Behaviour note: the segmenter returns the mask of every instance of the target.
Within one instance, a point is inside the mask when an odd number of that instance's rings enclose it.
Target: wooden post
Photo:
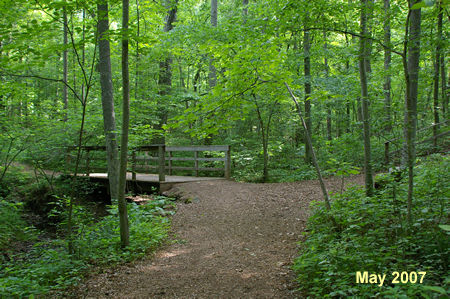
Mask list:
[[[89,156],[90,150],[86,150],[86,176],[89,176],[90,174],[89,166],[90,160],[90,154]]]
[[[158,158],[159,164],[159,180],[160,182],[165,181],[165,146],[163,145],[159,145],[158,148],[158,154],[159,160]]]
[[[194,151],[195,163],[195,176],[198,177],[199,175],[199,171],[198,167],[199,169],[198,158],[198,151]]]
[[[228,146],[228,148],[225,152],[225,172],[225,177],[226,179],[230,179],[231,175],[231,155],[230,146]]]
[[[132,154],[132,181],[136,181],[136,150],[133,149]]]
[[[385,142],[385,164],[388,165],[389,163],[389,141]]]
[[[169,159],[168,166],[169,169],[168,170],[169,175],[172,175],[172,152],[170,151],[168,151],[168,155]]]

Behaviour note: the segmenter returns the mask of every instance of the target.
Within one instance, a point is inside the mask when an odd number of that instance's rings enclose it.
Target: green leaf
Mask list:
[[[422,2],[419,2],[415,4],[411,7],[411,10],[421,9],[422,8],[427,6],[427,5],[424,1],[420,1]]]
[[[423,286],[423,289],[432,291],[445,295],[447,294],[446,290],[444,288],[436,286]]]
[[[449,230],[450,232],[450,225],[439,225],[440,228],[448,232]]]

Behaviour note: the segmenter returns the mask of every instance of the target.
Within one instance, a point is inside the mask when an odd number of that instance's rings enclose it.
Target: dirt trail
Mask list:
[[[179,203],[177,212],[173,218],[173,234],[177,242],[167,246],[158,252],[155,257],[110,270],[89,279],[76,290],[76,297],[83,298],[295,298],[299,296],[295,291],[294,275],[290,269],[293,260],[297,254],[296,242],[301,239],[307,219],[309,202],[322,198],[317,181],[271,184],[249,184],[226,181],[205,181],[177,185],[175,191],[193,198],[192,204]],[[339,181],[335,179],[328,179],[327,184],[331,190],[338,190]],[[362,176],[351,178],[352,183],[362,184]]]

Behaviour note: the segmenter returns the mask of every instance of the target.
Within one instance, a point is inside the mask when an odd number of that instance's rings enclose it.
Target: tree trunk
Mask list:
[[[77,83],[76,64],[77,66],[76,60],[77,54],[76,56],[76,51],[73,47],[72,49],[72,64],[71,62],[72,67],[72,71],[73,89],[76,90],[77,88]],[[71,31],[74,32],[74,23],[73,18],[74,18],[73,14],[74,14],[72,11],[70,20],[71,26]],[[75,93],[71,93],[73,94],[73,99],[74,101],[77,100]]]
[[[366,26],[367,36],[371,36],[372,34],[372,22],[374,10],[374,0],[368,0],[366,3],[366,20],[367,18]],[[373,40],[371,39],[367,39],[366,42],[366,51],[365,58],[366,74],[369,76],[372,70],[371,64],[372,46]]]
[[[128,147],[129,114],[129,101],[130,95],[129,76],[128,49],[129,43],[128,38],[129,4],[129,0],[122,0],[122,7],[123,12],[122,17],[122,29],[123,27],[122,36],[122,85],[123,97],[122,132],[121,140],[120,161],[118,200],[120,225],[121,246],[125,247],[129,245],[129,229],[125,196],[126,179],[127,167]]]
[[[68,40],[68,27],[67,14],[66,7],[64,7],[63,10],[63,42],[65,49],[64,47],[63,58],[63,82],[64,80],[63,93],[64,121],[67,121],[68,115],[68,90],[67,86],[68,78],[68,52],[67,48]]]
[[[261,137],[263,148],[263,177],[262,179],[263,183],[268,181],[269,177],[268,170],[268,164],[269,160],[268,147],[270,132],[270,126],[273,114],[274,114],[275,108],[278,102],[276,100],[269,109],[267,123],[265,126],[261,111],[260,106],[257,101],[257,98],[255,94],[252,94],[257,113],[258,120],[260,129],[258,133],[261,133]]]
[[[303,117],[302,116],[298,102],[292,91],[285,81],[285,86],[286,86],[297,108],[297,111],[301,121],[304,129],[307,136],[306,140],[307,140],[306,146],[310,147],[312,155],[312,161],[317,173],[321,189],[324,197],[325,203],[327,210],[331,211],[331,205],[327,189],[322,176],[312,144],[310,136],[310,132],[309,132]],[[336,229],[338,229],[338,226],[334,217],[331,213],[330,215],[330,219]]]
[[[386,132],[391,132],[392,128],[391,121],[391,76],[390,72],[391,62],[391,52],[390,48],[391,44],[391,39],[390,16],[390,0],[384,0],[384,44],[388,47],[384,49],[384,69],[385,73],[384,78],[384,101],[385,123],[384,129],[385,127]]]
[[[346,133],[350,133],[351,129],[351,104],[350,99],[347,98],[346,101]],[[347,59],[345,65],[346,71],[346,75],[348,75],[350,71],[350,62],[348,58]],[[349,42],[347,34],[345,34],[346,46],[349,47]],[[347,27],[346,25],[346,29],[347,31]]]
[[[444,9],[442,5],[442,0],[439,3],[438,27],[438,41],[440,44],[440,59],[439,64],[440,62],[441,80],[441,87],[442,109],[442,115],[444,120],[448,119],[448,114],[447,116],[448,108],[448,97],[446,89],[447,89],[446,77],[445,58],[446,51],[442,51],[443,35],[443,15]]]
[[[409,0],[409,17],[406,26],[407,30],[405,36],[405,48],[404,52],[406,55],[406,46],[408,50],[408,55],[403,57],[403,61],[405,70],[406,83],[407,87],[405,101],[405,122],[406,158],[406,164],[408,171],[408,186],[407,209],[407,214],[408,222],[412,225],[412,210],[413,188],[413,184],[415,153],[415,145],[417,122],[417,109],[418,87],[419,69],[420,51],[421,19],[421,9],[410,10],[415,3],[420,2],[419,0]]]
[[[326,118],[327,126],[327,140],[331,141],[332,139],[332,111],[330,105],[331,105],[330,101],[330,97],[328,97],[327,104],[326,103],[327,109],[327,120]],[[324,32],[324,59],[325,77],[328,78],[329,76],[329,70],[327,54],[328,49],[327,44],[327,35],[325,31]]]
[[[438,11],[439,9],[437,28],[438,26],[437,35],[437,41],[435,53],[434,72],[433,100],[434,123],[437,124],[433,128],[433,137],[434,135],[433,144],[436,151],[437,147],[437,140],[436,136],[438,135],[439,129],[439,87],[440,66],[441,62],[441,53],[442,31],[442,12],[441,7],[439,3],[437,3]]]
[[[108,170],[108,175],[111,198],[113,202],[118,199],[117,194],[118,179],[119,175],[118,162],[118,146],[116,132],[116,124],[114,108],[113,86],[112,79],[112,74],[110,56],[110,44],[106,34],[109,29],[108,10],[107,1],[99,1],[97,6],[98,10],[99,59],[98,67],[100,74],[101,95],[105,138]]]
[[[85,13],[85,9],[83,9],[82,18],[82,24],[83,22],[82,29],[82,44],[81,42],[82,50],[82,68],[84,68],[85,64],[85,59],[86,55],[85,44],[86,39],[85,38],[85,28],[86,30],[85,21],[85,17],[86,17]],[[83,78],[81,86],[81,96],[84,100],[84,96],[86,92],[87,78],[86,76],[83,76]]]
[[[310,52],[310,31],[305,29],[304,34],[303,44],[304,54],[304,73],[305,81],[304,85],[305,95],[305,120],[308,131],[312,134],[311,105],[310,99],[311,93],[311,75]],[[305,159],[306,163],[311,164],[312,162],[311,151],[309,147],[305,146]],[[308,18],[305,23],[305,27],[309,26],[308,25]],[[304,144],[306,145],[306,139]],[[306,138],[307,133],[304,137]]]
[[[160,96],[158,102],[159,112],[158,110],[159,118],[159,123],[155,127],[156,130],[163,130],[163,125],[167,123],[168,116],[167,101],[167,95],[169,95],[171,91],[172,83],[172,72],[171,68],[172,62],[172,58],[170,54],[162,61],[160,61],[159,66],[159,78],[158,82],[159,88],[159,94]],[[178,0],[167,0],[167,6],[168,12],[166,18],[166,22],[164,28],[164,32],[170,32],[173,28],[173,24],[176,20],[177,8]],[[160,144],[165,144],[165,139],[164,134],[160,134],[160,135],[154,138],[153,143]]]
[[[368,35],[367,28],[367,18],[368,0],[361,0],[362,7],[361,8],[361,32],[360,45],[359,64],[359,68],[361,87],[361,101],[363,128],[364,150],[364,160],[365,180],[366,196],[373,196],[373,181],[371,159],[370,127],[369,108],[368,92],[367,73],[367,66],[366,66],[368,51],[367,39]]]
[[[199,80],[200,82],[200,76],[201,68],[200,66],[197,70],[197,71],[194,76],[193,81],[193,91],[196,92],[200,92],[199,86],[200,86]]]
[[[209,66],[209,71],[208,78],[209,86],[211,89],[215,87],[217,82],[216,68],[215,67],[213,63],[213,59],[211,58],[210,57]],[[217,27],[217,23],[218,5],[217,0],[211,0],[211,23],[212,27]]]
[[[248,8],[249,0],[243,0],[243,12],[244,18],[244,22],[245,24],[246,20],[248,13]]]
[[[447,84],[446,77],[445,56],[445,52],[443,52],[441,56],[440,66],[441,74],[441,84],[442,104],[442,108],[443,118],[447,120],[448,119],[449,119],[448,107],[448,103]],[[450,85],[450,74],[449,76],[449,80],[448,85]]]
[[[134,98],[138,100],[139,91],[138,93],[139,87],[139,78],[140,74],[139,70],[140,64],[140,53],[139,48],[140,28],[140,15],[139,0],[136,0],[136,10],[137,26],[137,30],[136,34],[137,38],[136,43],[136,58],[135,75]]]

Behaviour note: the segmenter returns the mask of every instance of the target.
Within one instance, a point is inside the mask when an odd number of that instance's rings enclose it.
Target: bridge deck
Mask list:
[[[173,176],[165,175],[165,181],[159,183],[175,183],[192,182],[196,181],[217,180],[224,180],[224,177],[205,177],[183,176]],[[157,183],[159,182],[159,178],[158,174],[142,174],[136,173],[136,182],[152,182]],[[107,179],[107,173],[89,173],[89,177],[101,179]],[[127,181],[132,181],[132,176],[131,172],[127,172]]]

